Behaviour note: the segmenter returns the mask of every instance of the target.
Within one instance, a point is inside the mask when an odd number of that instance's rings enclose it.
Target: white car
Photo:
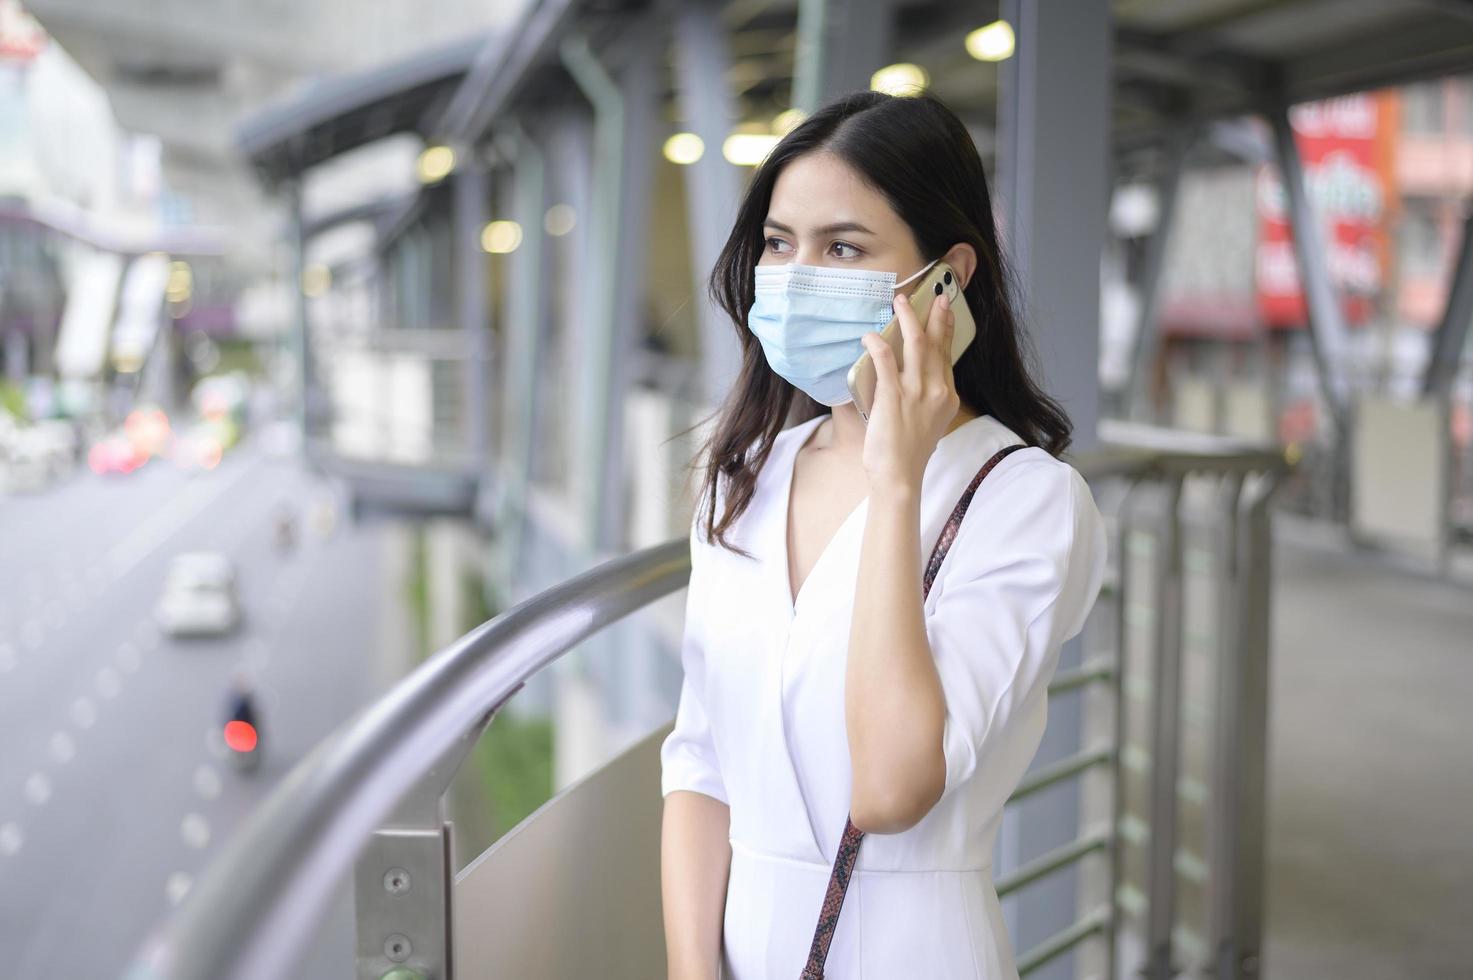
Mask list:
[[[161,630],[172,635],[217,635],[232,632],[240,623],[241,611],[237,597],[234,567],[226,556],[213,552],[192,552],[177,555],[170,564],[162,595],[155,609],[155,618]]]

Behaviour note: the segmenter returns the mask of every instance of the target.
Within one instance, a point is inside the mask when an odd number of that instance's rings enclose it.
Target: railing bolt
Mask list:
[[[392,868],[384,875],[384,887],[388,893],[398,895],[406,892],[410,889],[411,880],[408,872],[400,868]]]
[[[386,957],[393,962],[400,963],[407,959],[412,952],[412,947],[408,938],[401,934],[392,934],[386,941],[384,949]]]

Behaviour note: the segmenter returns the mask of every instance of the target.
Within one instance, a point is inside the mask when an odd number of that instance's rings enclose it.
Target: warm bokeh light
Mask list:
[[[973,58],[981,61],[996,62],[1002,61],[1012,56],[1015,48],[1015,36],[1012,26],[1004,20],[999,20],[968,33],[965,42],[966,49]]]
[[[324,295],[331,286],[332,278],[331,271],[325,264],[315,263],[304,268],[302,275],[302,290],[305,295],[315,298]]]
[[[730,163],[742,166],[755,166],[761,163],[780,139],[775,135],[769,133],[737,132],[727,137],[723,144],[723,156]]]
[[[552,206],[548,209],[544,217],[544,229],[550,236],[559,237],[571,232],[575,226],[576,220],[576,211],[570,204],[560,203]]]
[[[190,300],[192,293],[192,271],[188,262],[180,260],[170,263],[169,274],[166,290],[166,294],[169,301],[176,304],[184,303]]]
[[[502,219],[490,222],[484,227],[481,237],[483,251],[494,254],[506,254],[515,251],[522,241],[523,233],[520,225],[516,221]]]
[[[780,137],[785,135],[801,124],[806,117],[806,113],[801,109],[794,107],[783,111],[776,116],[772,123],[772,132]]]
[[[699,160],[704,154],[704,142],[698,134],[687,132],[672,134],[664,143],[663,152],[666,159],[675,164],[684,165],[692,164]]]
[[[416,164],[416,174],[421,183],[431,184],[441,181],[455,169],[456,157],[453,149],[443,145],[428,146],[419,154]]]
[[[907,63],[897,63],[881,68],[872,75],[870,85],[872,90],[898,96],[914,95],[925,89],[929,83],[929,77],[925,70],[918,65]]]

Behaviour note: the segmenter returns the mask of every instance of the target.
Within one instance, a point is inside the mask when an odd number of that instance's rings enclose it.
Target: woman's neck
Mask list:
[[[834,451],[844,456],[851,456],[858,461],[862,456],[866,426],[853,402],[833,406],[831,418],[820,423],[811,443],[811,448]],[[947,434],[969,421],[979,416],[963,403],[943,434]]]

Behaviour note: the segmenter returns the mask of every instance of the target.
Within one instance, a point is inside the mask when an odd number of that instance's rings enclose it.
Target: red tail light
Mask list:
[[[243,721],[231,721],[226,724],[224,731],[224,739],[227,746],[231,749],[238,752],[250,752],[254,750],[257,744],[258,738],[256,730],[251,724]]]

